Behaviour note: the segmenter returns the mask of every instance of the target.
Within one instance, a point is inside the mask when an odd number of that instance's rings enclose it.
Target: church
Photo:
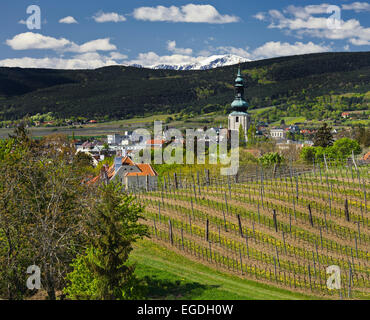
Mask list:
[[[247,113],[248,105],[244,98],[244,78],[241,73],[241,68],[239,65],[237,77],[235,80],[235,99],[231,105],[232,111],[228,118],[228,129],[231,130],[239,131],[241,125],[245,135],[246,142],[248,140],[247,136],[250,126],[251,122],[250,115]]]

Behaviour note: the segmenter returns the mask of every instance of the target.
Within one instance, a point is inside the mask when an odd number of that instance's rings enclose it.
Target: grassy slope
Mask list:
[[[149,294],[151,299],[172,299],[207,300],[272,300],[315,299],[312,297],[301,294],[243,279],[215,270],[196,262],[190,260],[149,241],[146,240],[139,243],[133,252],[131,259],[137,263],[137,275],[141,278],[146,278],[149,285]]]

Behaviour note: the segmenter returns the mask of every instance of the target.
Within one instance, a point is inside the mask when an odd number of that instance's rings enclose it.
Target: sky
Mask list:
[[[268,0],[264,1],[240,0],[192,0],[186,1],[150,0],[91,0],[87,1],[65,0],[17,0],[15,1],[2,1],[0,15],[0,66],[70,69],[98,68],[110,65],[137,64],[148,67],[160,64],[194,63],[212,55],[234,54],[247,59],[254,60],[290,55],[334,51],[370,51],[370,3],[350,0],[327,2],[311,0],[307,1]]]

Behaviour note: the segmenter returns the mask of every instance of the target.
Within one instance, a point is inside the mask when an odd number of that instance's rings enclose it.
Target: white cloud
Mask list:
[[[260,59],[276,57],[283,56],[297,55],[313,53],[326,52],[331,50],[330,46],[319,45],[312,42],[304,43],[300,42],[296,42],[292,44],[285,42],[283,43],[279,41],[275,42],[271,41],[266,43],[253,51],[252,56],[256,59]]]
[[[170,55],[160,56],[154,52],[149,52],[145,53],[140,53],[137,58],[128,62],[128,64],[134,64],[141,65],[147,67],[151,67],[156,65],[169,64],[184,64],[195,63],[199,61],[205,57],[194,57],[187,55],[182,55],[178,54]]]
[[[258,20],[262,21],[266,20],[266,16],[265,13],[261,12],[258,13],[252,16]]]
[[[93,18],[97,23],[114,22],[123,22],[127,20],[123,15],[119,15],[118,13],[110,12],[111,13],[98,12]]]
[[[65,48],[73,43],[64,38],[57,39],[52,37],[45,36],[41,34],[37,33],[29,32],[25,32],[27,33],[22,33],[15,36],[11,39],[6,40],[6,44],[14,50],[18,50],[41,49],[46,49],[59,50]]]
[[[167,49],[172,52],[176,54],[185,55],[192,55],[193,51],[191,48],[177,48],[176,45],[176,41],[168,41],[167,44]]]
[[[6,44],[14,50],[47,49],[57,51],[82,53],[100,51],[113,51],[117,49],[116,45],[111,44],[109,38],[92,40],[81,45],[79,45],[71,41],[64,38],[57,39],[52,37],[42,35],[42,34],[30,32],[25,32],[27,33],[22,33],[15,36],[11,39],[6,40]]]
[[[69,49],[67,49],[67,51],[84,53],[86,52],[105,51],[112,51],[117,49],[118,48],[114,45],[110,43],[110,39],[108,38],[104,38],[106,39],[99,39],[87,42],[79,46],[78,45],[74,46],[73,46]]]
[[[370,3],[364,2],[353,2],[355,3],[347,4],[343,4],[342,7],[343,10],[353,10],[356,12],[366,11],[370,11]]]
[[[364,40],[360,39],[352,38],[349,40],[351,44],[358,46],[366,45],[370,45],[370,40]]]
[[[252,58],[252,54],[249,52],[249,48],[238,48],[230,46],[222,46],[215,48],[211,48],[211,50],[218,54],[231,54],[239,56],[243,58],[250,59]]]
[[[8,59],[0,60],[0,66],[5,67],[37,68],[62,69],[94,69],[119,64],[111,55],[107,56],[101,55],[97,53],[85,53],[83,54],[76,55],[70,58],[53,57],[37,58],[24,57],[22,58]]]
[[[326,14],[328,9],[328,7],[331,5],[323,3],[325,4],[314,5],[310,5],[303,7],[299,7],[292,5],[291,5],[284,9],[284,12],[287,13],[291,14],[295,17],[297,18],[306,19],[316,14]]]
[[[71,16],[66,16],[68,17],[65,17],[59,20],[59,23],[66,24],[76,24],[78,23],[76,19],[75,18]]]
[[[110,54],[110,58],[114,59],[115,60],[124,60],[128,58],[128,56],[120,53],[118,52],[111,52]]]
[[[254,16],[256,19],[261,20],[261,14],[267,18],[264,20],[270,20],[269,28],[275,28],[283,30],[289,33],[293,32],[296,36],[301,37],[304,35],[325,39],[335,40],[346,39],[351,43],[357,45],[367,45],[370,40],[370,28],[363,27],[358,20],[354,19],[346,20],[340,20],[340,28],[334,29],[329,27],[329,16],[327,12],[329,4],[321,4],[319,5],[311,5],[303,7],[297,7],[292,5],[285,8],[282,12],[278,10],[270,10],[266,13],[260,13]],[[367,10],[367,4],[356,2],[354,3],[342,6],[348,10]],[[314,16],[319,14],[325,14],[322,16]]]
[[[178,7],[174,6],[168,7],[161,6],[153,7],[144,7],[136,8],[133,13],[134,18],[138,20],[151,21],[181,22],[194,23],[200,23],[221,24],[238,22],[240,20],[239,17],[231,15],[223,15],[218,12],[216,8],[211,5],[201,5],[189,4],[184,6]]]

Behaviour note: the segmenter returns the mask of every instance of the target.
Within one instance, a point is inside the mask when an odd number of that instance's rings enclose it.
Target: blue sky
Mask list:
[[[0,66],[40,67],[53,68],[94,68],[115,64],[130,64],[135,63],[147,66],[163,63],[184,63],[195,62],[209,56],[221,54],[235,54],[247,59],[254,60],[286,55],[331,51],[368,51],[370,47],[370,3],[361,1],[338,1],[334,2],[316,1],[272,1],[231,0],[149,1],[96,0],[84,1],[17,0],[1,4],[0,21]],[[28,29],[27,22],[32,15],[25,12],[30,5],[37,5],[41,11],[41,29]],[[330,5],[337,6],[328,14],[327,10]]]

